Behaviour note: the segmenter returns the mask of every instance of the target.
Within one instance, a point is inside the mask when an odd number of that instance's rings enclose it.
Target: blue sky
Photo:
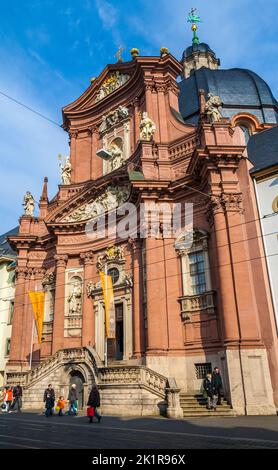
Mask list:
[[[0,26],[0,91],[12,96],[61,124],[61,107],[73,101],[88,87],[90,77],[98,75],[106,64],[115,61],[114,55],[120,45],[126,48],[124,59],[129,60],[129,50],[133,47],[138,47],[143,55],[158,55],[161,46],[167,46],[174,55],[180,59],[182,52],[191,42],[191,32],[186,20],[187,13],[192,6],[197,7],[203,19],[199,32],[200,39],[210,44],[220,58],[223,68],[236,67],[250,68],[261,75],[270,85],[276,97],[278,96],[278,51],[277,34],[278,0],[225,0],[132,0],[74,0],[0,0],[1,11]],[[58,153],[69,154],[67,134],[58,127],[36,116],[0,95],[0,234],[15,226],[22,211],[23,194],[29,189],[39,200],[44,176],[49,176],[49,190],[51,197],[55,194],[59,180],[57,157]]]

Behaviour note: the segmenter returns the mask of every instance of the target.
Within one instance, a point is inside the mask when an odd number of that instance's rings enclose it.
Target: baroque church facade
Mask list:
[[[157,57],[142,57],[134,48],[131,61],[108,65],[79,98],[63,109],[63,127],[70,137],[70,158],[61,166],[62,182],[55,197],[49,202],[46,177],[39,205],[39,217],[34,217],[32,207],[20,218],[19,234],[8,237],[17,254],[14,316],[7,375],[9,384],[22,383],[24,390],[26,407],[41,407],[42,390],[50,382],[60,395],[66,394],[71,382],[80,385],[80,404],[85,405],[89,387],[96,381],[101,389],[103,413],[159,414],[162,407],[171,417],[181,417],[183,413],[180,395],[200,392],[204,375],[217,365],[222,371],[225,395],[235,414],[275,414],[278,406],[278,342],[256,200],[250,172],[252,165],[245,148],[250,133],[260,132],[277,124],[277,104],[264,80],[251,72],[240,69],[219,70],[220,62],[208,45],[201,43],[188,48],[179,62],[165,47]],[[189,233],[183,226],[178,238],[161,236],[142,238],[135,236],[92,239],[88,233],[88,222],[101,214],[114,213],[119,223],[124,217],[116,211],[125,203],[133,203],[137,208],[147,203],[193,204],[193,240],[189,247],[185,242]],[[105,269],[112,276],[116,311],[116,340],[109,340],[105,349],[105,308],[99,273]],[[44,291],[46,296],[42,343],[34,342],[30,361],[33,315],[28,293],[35,290]]]

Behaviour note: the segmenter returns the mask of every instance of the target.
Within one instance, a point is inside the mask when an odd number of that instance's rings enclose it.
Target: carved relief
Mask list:
[[[100,270],[108,263],[115,260],[123,262],[125,262],[125,254],[124,247],[122,246],[112,246],[108,248],[107,248],[104,254],[100,255],[98,258],[97,264],[97,268]]]
[[[100,101],[125,84],[130,78],[130,76],[126,74],[123,74],[118,71],[115,71],[117,72],[110,74],[106,80],[105,80],[100,88],[95,100],[96,103]]]
[[[124,106],[120,106],[114,111],[112,111],[106,115],[102,117],[102,124],[100,125],[99,132],[102,133],[106,131],[115,125],[119,123],[124,119],[128,118],[129,116],[129,109]]]
[[[107,212],[115,209],[125,203],[129,199],[130,195],[130,186],[109,186],[104,193],[99,196],[91,203],[83,206],[65,218],[62,222],[76,222],[85,221],[96,217]]]

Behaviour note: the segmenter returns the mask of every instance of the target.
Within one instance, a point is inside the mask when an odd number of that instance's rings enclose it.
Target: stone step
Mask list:
[[[217,411],[216,412],[207,410],[207,411],[200,412],[196,413],[188,412],[184,412],[183,416],[185,417],[183,418],[189,418],[216,417],[225,417],[229,418],[234,417],[237,415],[232,411],[232,409],[230,413],[225,412]]]

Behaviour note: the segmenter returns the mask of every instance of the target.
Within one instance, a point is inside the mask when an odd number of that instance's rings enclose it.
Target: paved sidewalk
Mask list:
[[[278,417],[202,418],[176,421],[159,418],[128,418],[104,417],[101,423],[90,425],[87,418],[83,416],[73,417],[68,416],[47,418],[40,412],[35,413],[7,414],[0,414],[0,449],[24,449],[28,448],[39,449],[167,449],[269,449],[278,449]]]

